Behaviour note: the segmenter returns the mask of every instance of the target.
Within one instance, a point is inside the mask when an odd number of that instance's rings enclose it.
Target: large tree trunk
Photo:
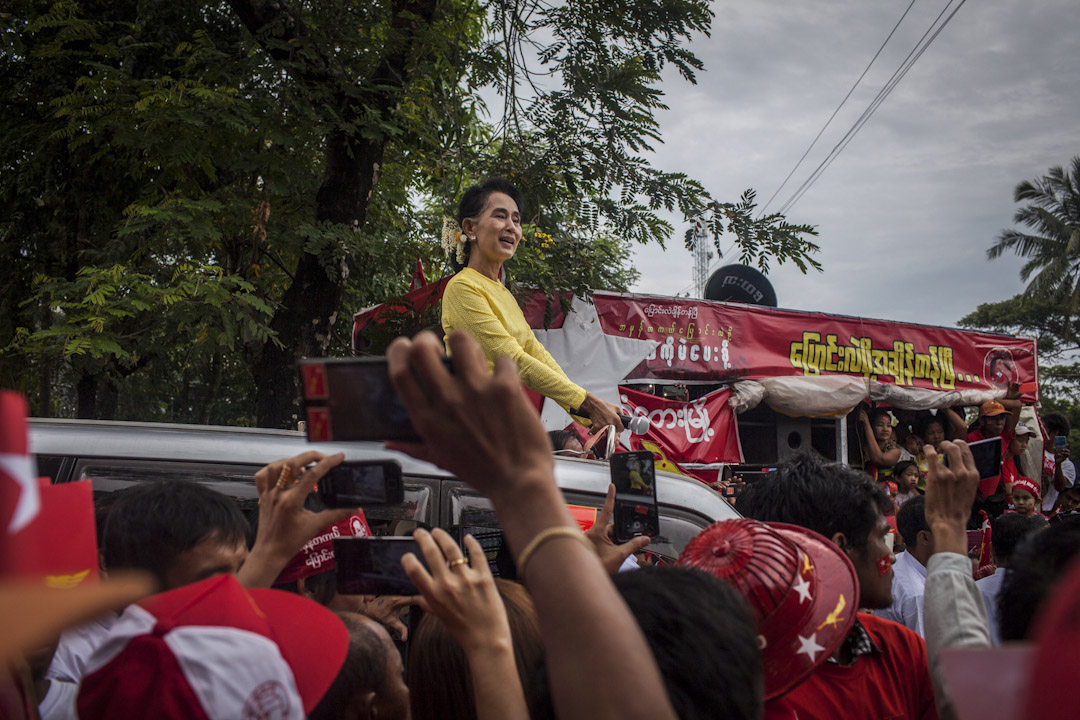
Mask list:
[[[306,253],[300,257],[293,280],[270,324],[284,347],[268,342],[250,352],[257,395],[257,420],[259,427],[294,427],[299,415],[300,387],[297,366],[298,358],[325,356],[343,299],[349,269],[343,252],[329,259]],[[369,95],[363,109],[354,95],[343,90],[356,80],[338,74],[331,66],[314,61],[302,76],[303,82],[329,84],[343,89],[334,94],[339,127],[356,126],[372,111],[380,121],[390,121],[399,97],[411,80],[408,61],[419,38],[434,16],[437,0],[394,0],[394,28],[408,38],[392,50],[363,84],[380,90]],[[365,223],[371,195],[376,185],[388,138],[380,131],[365,134],[363,125],[350,132],[338,129],[326,138],[325,173],[316,197],[316,220],[344,224],[359,230]],[[259,30],[274,22],[287,22],[289,36],[301,37],[309,32],[294,16],[284,16],[279,4],[254,0],[230,0],[230,5],[254,36],[260,37]],[[272,56],[282,60],[280,45],[266,48]]]

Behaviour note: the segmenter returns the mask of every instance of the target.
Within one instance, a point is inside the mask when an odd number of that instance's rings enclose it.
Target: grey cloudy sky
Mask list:
[[[790,221],[817,224],[824,272],[804,275],[788,264],[770,273],[781,306],[951,326],[979,303],[1005,299],[1022,290],[1019,259],[1012,256],[989,262],[984,254],[1001,229],[1012,226],[1013,189],[1020,180],[1034,178],[1080,154],[1080,42],[1077,0],[976,0],[966,3],[850,144],[788,215]],[[754,187],[762,203],[774,192],[869,61],[908,5],[908,0],[725,0],[715,3],[712,37],[695,39],[691,48],[707,65],[694,87],[671,75],[663,85],[670,109],[660,117],[665,144],[656,148],[655,165],[700,179],[717,199],[734,201],[745,188]],[[945,5],[947,0],[918,0],[865,79],[769,210],[780,207],[846,132]],[[636,266],[643,271],[635,292],[669,294],[692,290],[692,256],[681,246],[685,224],[676,222],[676,236],[665,251],[653,246],[636,251]]]

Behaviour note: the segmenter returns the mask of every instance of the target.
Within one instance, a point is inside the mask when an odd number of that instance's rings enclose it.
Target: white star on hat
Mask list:
[[[824,651],[824,648],[816,643],[816,633],[812,633],[811,636],[805,638],[799,635],[800,647],[796,653],[803,653],[807,654],[812,662],[815,662],[817,653]]]
[[[799,581],[793,585],[793,589],[800,595],[800,602],[808,601],[811,600],[810,585],[806,579],[800,575],[799,577]]]

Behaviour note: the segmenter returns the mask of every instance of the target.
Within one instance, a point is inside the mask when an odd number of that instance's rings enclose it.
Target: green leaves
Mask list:
[[[1020,181],[1014,192],[1014,201],[1028,203],[1015,212],[1014,221],[1030,229],[1032,234],[1012,229],[1002,231],[997,240],[987,251],[988,259],[996,259],[1009,250],[1029,260],[1021,269],[1021,280],[1028,281],[1027,296],[1049,299],[1064,305],[1070,315],[1076,316],[1080,308],[1080,155],[1072,159],[1067,173],[1062,166],[1051,167],[1047,175],[1032,181]]]

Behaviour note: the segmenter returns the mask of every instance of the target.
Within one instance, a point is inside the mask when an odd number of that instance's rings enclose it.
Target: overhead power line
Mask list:
[[[935,26],[955,0],[950,0],[913,49],[844,136],[804,182],[778,211],[782,214],[788,212],[816,182],[828,167],[858,133],[882,103],[966,2],[968,0],[961,0],[935,31]],[[923,42],[930,35],[929,39]]]
[[[904,20],[917,0],[912,0],[909,4],[873,57],[815,137],[806,150],[778,188],[762,206],[759,213],[759,217],[764,216],[766,209],[777,196],[801,165],[836,116],[856,89]]]

